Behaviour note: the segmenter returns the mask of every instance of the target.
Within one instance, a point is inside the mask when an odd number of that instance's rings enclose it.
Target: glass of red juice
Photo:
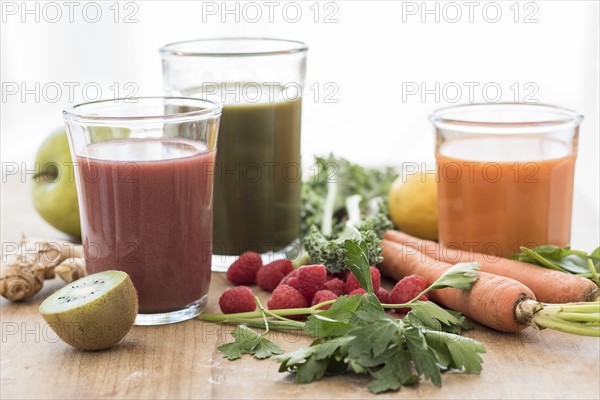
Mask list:
[[[212,221],[214,166],[221,109],[219,102],[181,97],[148,97],[100,101],[76,105],[63,112],[75,169],[82,228],[82,240],[88,274],[113,269],[125,271],[129,274],[138,293],[139,310],[136,325],[154,325],[178,322],[195,317],[202,311],[207,298],[210,280],[212,251]]]

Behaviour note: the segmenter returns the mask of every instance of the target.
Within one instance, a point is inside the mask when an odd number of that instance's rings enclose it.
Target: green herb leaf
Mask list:
[[[401,328],[398,321],[383,314],[383,315],[371,319],[371,323],[359,328],[352,330],[349,334],[356,338],[352,341],[352,346],[348,349],[349,353],[349,357],[361,360],[364,365],[366,359],[376,358],[385,352],[389,344],[395,340]],[[362,313],[361,316],[368,317]],[[367,366],[374,366],[369,363]]]
[[[353,325],[348,324],[361,302],[361,296],[340,296],[332,305],[330,309],[309,317],[304,326],[304,331],[309,335],[315,337],[336,337],[344,334],[353,328]]]
[[[292,352],[288,352],[274,357],[274,360],[281,363],[279,370],[279,372],[283,372],[288,370],[293,371],[295,366],[305,361],[317,351],[319,350],[317,346],[318,340],[309,347],[305,348],[301,348]]]
[[[470,289],[472,285],[478,278],[478,271],[480,267],[479,263],[472,262],[470,263],[459,263],[453,266],[448,270],[429,287],[427,291],[435,290],[449,287],[461,289]]]
[[[301,349],[274,357],[275,360],[281,362],[279,372],[291,371],[296,373],[296,383],[307,383],[313,381],[322,379],[326,372],[333,375],[344,373],[347,369],[347,365],[344,361],[347,346],[352,337],[345,336],[340,338],[334,338],[324,342],[318,341],[313,342],[310,347]]]
[[[368,256],[368,249],[366,243],[362,240],[359,244],[351,240],[346,240],[344,243],[344,247],[346,251],[345,265],[354,275],[359,283],[367,293],[373,293],[373,286],[370,273],[370,268]]]
[[[441,374],[437,362],[437,358],[435,353],[429,346],[422,331],[414,327],[409,327],[405,329],[405,334],[407,345],[414,363],[419,374],[432,381],[436,386],[441,387]]]
[[[340,374],[346,372],[350,366],[355,373],[371,375],[372,379],[367,388],[375,393],[398,389],[403,385],[416,384],[421,376],[432,381],[436,385],[441,386],[441,371],[451,368],[463,369],[468,372],[478,373],[481,369],[481,359],[478,354],[485,351],[480,343],[461,336],[425,328],[420,324],[413,324],[408,320],[395,319],[382,312],[368,312],[372,305],[370,300],[362,300],[355,314],[362,324],[342,335],[325,341],[317,340],[308,348],[274,357],[281,363],[280,372],[287,371],[296,372],[296,382],[303,383],[321,379],[327,374]],[[443,320],[459,319],[449,313],[450,317],[445,314]],[[362,299],[368,299],[371,295],[363,295]]]
[[[253,354],[255,358],[260,359],[270,358],[269,357],[274,354],[282,354],[284,351],[278,346],[272,342],[268,340],[261,336],[261,340],[258,343],[252,350],[249,354]]]
[[[573,250],[568,247],[562,248],[552,245],[545,245],[530,249],[526,247],[520,247],[521,252],[511,258],[519,261],[536,264],[547,268],[556,270],[567,273],[576,274],[585,274],[591,271],[587,259],[591,259],[597,273],[600,272],[600,248],[596,249],[589,256],[586,252],[579,250]]]
[[[283,350],[278,346],[265,338],[260,334],[256,332],[244,325],[240,325],[233,330],[231,334],[235,338],[234,342],[224,344],[218,347],[218,350],[224,353],[224,357],[230,360],[234,360],[241,357],[244,354],[250,354],[259,359],[267,358],[274,354],[282,354]]]
[[[428,345],[435,350],[439,361],[451,368],[462,369],[469,373],[480,374],[483,361],[478,353],[485,353],[485,349],[482,344],[474,340],[459,335],[431,330],[424,330]]]
[[[349,296],[352,297],[357,297],[360,301],[359,305],[357,309],[349,322],[352,325],[358,327],[368,325],[376,322],[381,318],[386,317],[385,312],[378,299],[374,294],[366,294],[361,296]]]
[[[394,346],[388,350],[382,360],[383,367],[372,373],[373,380],[368,385],[368,389],[374,393],[381,393],[386,391],[397,390],[403,385],[412,385],[418,383],[420,377],[410,368],[411,360],[409,351],[400,346]]]
[[[416,301],[410,305],[411,311],[406,315],[413,324],[417,323],[431,329],[438,330],[443,330],[442,324],[449,328],[458,327],[459,330],[464,322],[456,316],[434,303],[429,301]]]
[[[309,357],[304,364],[298,366],[295,379],[297,383],[308,383],[317,380],[321,380],[325,374],[328,364],[328,360],[326,359],[319,360],[315,357]]]

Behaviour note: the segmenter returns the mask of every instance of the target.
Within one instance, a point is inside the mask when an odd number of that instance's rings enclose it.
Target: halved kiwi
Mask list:
[[[105,271],[89,275],[71,283],[55,292],[41,303],[39,310],[43,317],[49,325],[60,338],[71,346],[84,350],[98,350],[111,347],[118,343],[130,330],[138,311],[138,305],[137,294],[129,276],[123,271]]]

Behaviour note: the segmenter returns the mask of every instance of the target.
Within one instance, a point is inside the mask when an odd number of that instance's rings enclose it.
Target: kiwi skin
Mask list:
[[[78,349],[91,351],[109,348],[121,341],[130,330],[138,312],[138,303],[136,291],[130,278],[126,273],[119,271],[106,271],[93,275],[102,278],[101,274],[112,273],[124,274],[124,279],[114,287],[99,297],[89,303],[78,306],[72,309],[59,312],[53,312],[44,303],[54,296],[61,296],[60,289],[43,302],[40,308],[40,313],[51,328],[64,342]],[[77,280],[71,284],[76,284]]]

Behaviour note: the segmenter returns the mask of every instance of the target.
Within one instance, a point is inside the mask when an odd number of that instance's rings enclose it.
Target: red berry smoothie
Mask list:
[[[138,293],[140,314],[145,314],[177,311],[200,301],[208,292],[211,270],[212,206],[213,175],[215,151],[208,151],[204,144],[186,140],[185,139],[122,139],[88,145],[77,159],[77,176],[81,189],[80,206],[81,210],[82,236],[88,273],[112,269],[122,270],[129,274]]]

